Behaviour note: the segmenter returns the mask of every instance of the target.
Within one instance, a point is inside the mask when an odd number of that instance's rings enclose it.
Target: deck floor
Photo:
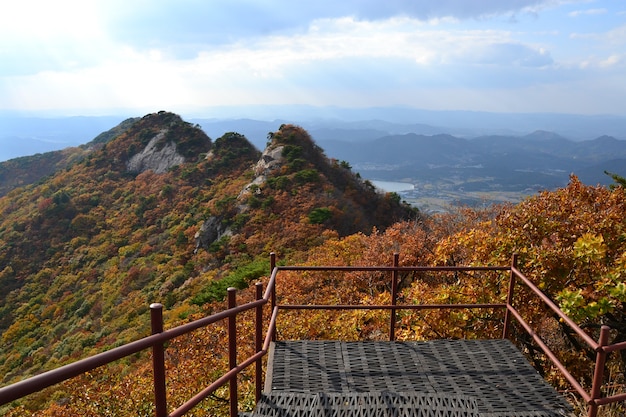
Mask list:
[[[513,344],[507,340],[437,340],[424,342],[382,342],[286,341],[275,342],[271,349],[265,385],[265,395],[281,393],[292,401],[310,401],[311,394],[324,394],[327,402],[335,398],[364,400],[373,396],[408,395],[415,401],[416,395],[424,401],[438,404],[443,401],[446,407],[474,407],[478,416],[555,416],[570,415],[571,407],[559,393],[542,379]]]

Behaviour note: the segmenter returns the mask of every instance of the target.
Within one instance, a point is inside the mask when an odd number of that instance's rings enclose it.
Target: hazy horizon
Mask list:
[[[438,111],[397,107],[355,108],[300,106],[246,106],[239,108],[209,109],[204,112],[178,114],[185,120],[194,124],[199,124],[213,140],[227,132],[235,131],[244,135],[261,151],[266,141],[267,132],[277,130],[282,123],[293,123],[311,131],[314,140],[329,138],[347,140],[366,140],[391,134],[415,133],[428,135],[447,134],[468,138],[486,135],[499,135],[519,137],[538,131],[549,131],[574,141],[591,140],[606,135],[626,141],[626,116],[604,115],[589,116],[585,115],[541,113],[502,113],[467,111]],[[35,112],[0,112],[0,161],[81,145],[93,140],[99,134],[113,128],[128,117],[143,117],[146,113],[131,113],[103,116],[43,116]]]

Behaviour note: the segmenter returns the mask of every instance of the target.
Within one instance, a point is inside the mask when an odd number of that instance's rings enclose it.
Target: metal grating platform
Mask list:
[[[265,410],[265,415],[286,416],[372,416],[376,415],[405,416],[562,416],[571,413],[571,407],[556,391],[541,378],[509,340],[437,340],[425,342],[357,342],[313,341],[277,342],[272,346],[265,389],[266,394],[259,404],[258,411]],[[293,414],[294,410],[309,410],[312,414]],[[417,407],[431,407],[419,415]]]
[[[469,397],[438,395],[433,394],[427,396],[410,393],[384,393],[321,393],[317,394],[289,393],[272,394],[264,396],[259,403],[253,416],[282,417],[315,417],[319,416],[328,417],[406,417],[479,417],[476,401]]]

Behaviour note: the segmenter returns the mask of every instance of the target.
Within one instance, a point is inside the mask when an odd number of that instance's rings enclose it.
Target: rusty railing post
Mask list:
[[[589,402],[588,417],[597,417],[598,407],[599,407],[595,401],[601,397],[601,388],[604,375],[604,370],[607,354],[602,348],[608,344],[610,328],[604,324],[601,328],[596,355],[596,360],[593,378],[592,387],[590,394],[591,398]]]
[[[263,338],[263,305],[256,306],[255,331],[255,352],[257,353],[262,350]],[[255,400],[257,404],[260,400],[262,387],[262,359],[260,358],[256,361],[255,376]],[[263,299],[263,284],[260,282],[256,282],[256,301]]]
[[[273,286],[271,290],[271,310],[272,314],[277,303],[276,296],[276,279]],[[270,255],[270,278],[273,273],[276,267],[276,255],[273,251]],[[276,342],[276,329],[273,330],[271,337],[272,341]]]
[[[391,305],[394,307],[397,305],[397,295],[398,287],[397,289],[398,281],[398,270],[396,269],[391,272],[392,274]],[[390,321],[389,340],[391,341],[395,341],[396,308],[391,308],[391,313]],[[399,266],[399,253],[394,253],[393,262],[393,266],[395,269]]]
[[[237,365],[237,339],[236,318],[236,314],[229,316],[228,320],[229,354],[229,369],[234,369]],[[229,393],[230,413],[230,417],[238,417],[237,378],[237,374],[229,381]],[[228,309],[232,309],[236,307],[236,288],[230,287],[227,289],[228,295]]]
[[[167,417],[166,383],[165,378],[165,369],[164,346],[161,342],[152,346],[153,375],[155,404],[155,417]],[[154,303],[150,305],[151,327],[152,334],[163,333],[163,305],[159,303]]]
[[[518,254],[513,254],[511,261],[510,279],[509,284],[507,296],[507,304],[505,312],[504,322],[503,327],[503,332],[502,339],[508,339],[510,332],[511,317],[510,308],[512,308],[513,297],[514,293],[515,281],[515,273],[513,272],[513,268],[517,269],[518,261]]]

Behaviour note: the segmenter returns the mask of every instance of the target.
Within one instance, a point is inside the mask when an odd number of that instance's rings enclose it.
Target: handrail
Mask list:
[[[232,380],[242,371],[252,364],[259,361],[268,352],[271,341],[272,322],[275,326],[276,319],[275,318],[279,310],[275,307],[270,324],[270,328],[266,335],[263,345],[263,348],[245,360],[240,364],[231,369],[215,381],[182,405],[177,408],[176,410],[169,414],[169,417],[177,417],[182,416],[220,387]]]
[[[426,309],[498,308],[504,308],[506,312],[504,338],[508,336],[508,327],[509,315],[513,316],[577,392],[589,406],[588,417],[596,417],[598,410],[598,406],[626,400],[626,393],[603,397],[600,391],[607,353],[626,349],[626,341],[611,345],[602,341],[603,337],[608,338],[609,327],[602,326],[600,341],[596,341],[570,318],[546,295],[517,268],[517,257],[514,256],[510,266],[505,267],[489,266],[485,267],[423,266],[413,266],[407,267],[391,266],[277,266],[274,270],[297,271],[365,271],[418,272],[441,271],[511,271],[507,302],[503,304],[450,304],[396,305],[392,296],[392,305],[278,305],[279,309],[290,310],[318,310],[322,309],[339,310],[381,309],[395,311],[399,309],[419,310]],[[519,278],[531,291],[583,340],[593,350],[597,352],[596,363],[591,391],[587,392],[531,327],[523,318],[521,314],[512,304],[515,278]],[[390,334],[390,341],[394,336]]]
[[[587,393],[580,383],[576,380],[551,350],[543,341],[532,329],[528,322],[524,320],[520,313],[512,306],[508,305],[509,310],[522,326],[527,333],[531,336],[533,340],[542,350],[546,355],[557,367],[567,380],[582,397],[588,403],[591,399],[591,395]]]
[[[402,272],[415,272],[446,271],[450,272],[487,271],[506,271],[511,270],[509,266],[427,266],[276,266],[276,269],[287,271],[341,271],[356,272],[360,271],[387,272],[391,272],[395,271]]]
[[[20,398],[95,369],[102,366],[166,342],[197,329],[204,327],[248,310],[260,304],[265,304],[268,300],[260,300],[212,315],[138,340],[57,368],[4,387],[0,388],[0,406]]]
[[[231,384],[230,407],[231,416],[237,415],[237,375],[252,364],[256,364],[255,394],[258,402],[261,394],[261,360],[268,352],[272,341],[276,339],[277,318],[280,310],[346,310],[377,309],[391,311],[390,340],[394,340],[395,312],[399,310],[450,309],[471,309],[475,308],[502,309],[505,313],[503,337],[507,337],[510,317],[515,318],[589,406],[588,416],[595,417],[599,406],[626,400],[626,393],[602,397],[600,390],[606,357],[609,352],[626,349],[626,342],[608,345],[608,327],[603,326],[599,341],[595,341],[570,318],[517,268],[517,260],[515,256],[510,266],[400,266],[394,253],[394,266],[276,266],[275,254],[270,255],[271,272],[264,292],[262,283],[256,283],[256,300],[237,306],[235,300],[236,289],[228,288],[228,308],[218,313],[164,331],[162,325],[162,304],[151,304],[152,335],[146,337],[10,385],[0,388],[0,406],[120,359],[151,348],[157,353],[164,343],[180,336],[223,320],[229,320],[229,370],[186,402],[168,414],[166,407],[165,390],[165,371],[162,355],[153,354],[156,417],[176,417],[183,416],[205,398],[227,382]],[[277,276],[280,271],[336,271],[347,272],[366,271],[391,272],[393,281],[397,280],[398,272],[433,272],[510,271],[510,280],[506,303],[444,304],[397,304],[396,297],[392,296],[391,304],[379,305],[310,305],[278,304],[276,298]],[[522,315],[513,305],[516,278],[537,296],[592,349],[597,353],[596,364],[591,391],[587,392],[565,367],[525,320]],[[255,353],[236,364],[236,328],[235,323],[237,314],[256,309]],[[263,309],[269,302],[271,306],[271,313],[267,327],[263,336]],[[392,282],[392,292],[398,283]]]
[[[507,307],[507,305],[503,303],[477,303],[475,304],[423,304],[409,305],[405,304],[385,305],[330,305],[326,304],[306,305],[295,305],[279,304],[278,307],[282,310],[368,310],[394,310],[398,309],[415,310],[442,309],[482,309],[499,308],[503,309]]]
[[[582,339],[592,350],[596,351],[596,358],[591,390],[587,392],[559,360],[556,356],[534,331],[531,327],[522,317],[518,310],[513,307],[511,302],[512,298],[513,283],[510,287],[507,309],[514,316],[545,354],[588,405],[588,417],[596,417],[599,406],[626,400],[626,393],[603,397],[600,389],[603,379],[605,362],[608,353],[626,349],[626,341],[610,345],[608,343],[609,332],[610,328],[606,325],[601,326],[600,336],[597,342],[570,318],[548,297],[516,267],[516,257],[511,266],[511,284],[515,277],[520,278],[525,285],[548,307]]]
[[[511,267],[512,272],[526,284],[537,296],[573,330],[594,350],[598,349],[599,344],[594,340],[585,332],[572,320],[548,297],[521,272],[516,267]]]

